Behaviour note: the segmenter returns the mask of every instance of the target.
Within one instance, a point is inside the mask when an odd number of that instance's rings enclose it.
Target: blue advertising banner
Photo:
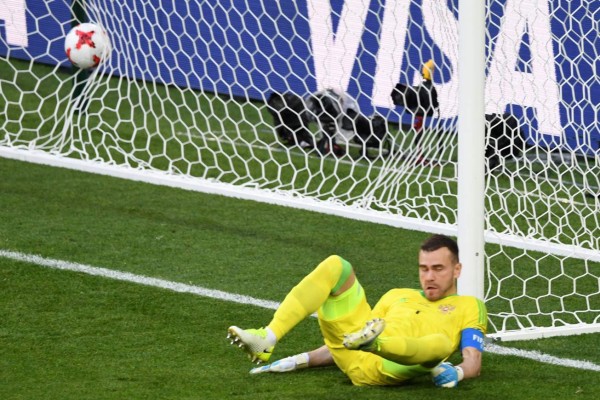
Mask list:
[[[113,50],[105,71],[110,74],[261,100],[265,100],[272,91],[292,91],[301,95],[325,88],[337,88],[355,96],[363,114],[378,112],[396,121],[406,115],[391,103],[390,93],[396,83],[415,84],[419,81],[421,65],[431,57],[437,66],[434,80],[440,99],[439,119],[453,125],[457,114],[458,0],[425,0],[406,2],[392,2],[380,0],[300,0],[295,2],[234,0],[183,1],[87,0],[88,19],[103,25],[111,38]],[[488,49],[486,93],[486,113],[512,112],[525,124],[528,142],[544,146],[570,148],[589,155],[598,154],[600,146],[600,78],[596,72],[600,55],[598,35],[600,13],[596,2],[583,0],[499,0],[491,2],[487,33]],[[0,16],[0,55],[68,67],[62,41],[71,26],[71,1],[5,0]]]

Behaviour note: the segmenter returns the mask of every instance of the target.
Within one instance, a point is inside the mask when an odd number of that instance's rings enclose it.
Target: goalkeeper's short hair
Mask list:
[[[455,259],[454,262],[459,262],[459,248],[457,242],[453,239],[445,235],[437,234],[431,236],[427,239],[421,244],[420,249],[425,252],[432,252],[442,248],[447,248],[452,254]]]

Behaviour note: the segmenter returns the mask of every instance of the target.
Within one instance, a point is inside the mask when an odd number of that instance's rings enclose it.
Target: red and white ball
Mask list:
[[[65,38],[65,51],[68,58],[72,64],[80,68],[85,69],[96,67],[108,57],[110,46],[109,38],[105,31],[96,24],[90,23],[82,23],[69,31]]]

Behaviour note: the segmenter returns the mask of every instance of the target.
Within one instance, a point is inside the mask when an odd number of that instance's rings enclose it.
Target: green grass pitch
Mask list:
[[[462,383],[456,390],[435,389],[426,377],[400,388],[354,388],[338,369],[328,368],[288,374],[249,376],[252,364],[225,339],[227,326],[234,324],[248,328],[267,323],[273,310],[50,268],[0,256],[0,399],[387,399],[391,398],[480,399],[595,399],[600,391],[599,372],[548,364],[517,357],[485,353],[482,377]],[[0,158],[0,251],[10,251],[110,269],[280,302],[290,288],[321,260],[331,254],[340,254],[353,264],[372,304],[391,287],[417,287],[416,252],[426,234],[292,209],[150,185]],[[92,157],[125,161],[115,142],[132,154],[129,163],[145,162],[161,170],[170,164],[161,153],[186,154],[170,167],[209,179],[230,168],[223,181],[250,180],[258,167],[270,170],[266,187],[295,172],[291,165],[304,167],[297,180],[311,193],[319,188],[344,190],[358,182],[354,190],[360,194],[364,176],[378,172],[363,165],[334,164],[315,157],[302,164],[302,158],[263,149],[275,139],[259,109],[235,102],[215,102],[201,94],[159,88],[145,98],[143,88],[133,94],[124,82],[111,81],[96,90],[106,90],[105,104],[117,104],[120,97],[127,93],[136,107],[110,108],[91,100],[87,124],[109,132],[105,137],[97,131],[85,139],[85,129],[73,132],[65,146]],[[0,127],[13,143],[24,144],[39,136],[38,146],[56,146],[65,119],[53,119],[65,111],[71,89],[68,71],[0,58]],[[600,365],[600,334],[509,343],[505,346]],[[308,318],[278,345],[274,358],[284,357],[322,345],[316,320]],[[145,124],[149,132],[141,131],[128,115],[144,115],[146,108],[165,106],[164,115]],[[202,169],[186,160],[210,159],[211,146],[224,146],[237,155],[231,161],[223,155],[212,158],[214,164]],[[320,181],[310,174],[322,167],[355,179]],[[193,113],[184,113],[189,105],[210,109],[210,118],[195,120]],[[597,281],[578,280],[578,289],[596,293]],[[510,269],[503,256],[492,259],[499,273]],[[235,137],[259,126],[260,139]],[[553,290],[570,294],[571,286],[555,282]],[[267,160],[264,164],[246,163],[248,154]],[[163,116],[184,112],[176,125]],[[195,126],[214,142],[187,129]],[[596,220],[581,221],[597,231]],[[526,260],[519,267],[535,270]],[[545,183],[539,191],[552,191]],[[454,176],[452,168],[443,174]]]
[[[485,353],[482,377],[464,382],[455,390],[437,389],[425,378],[396,388],[354,387],[336,367],[294,373],[252,376],[247,373],[252,366],[241,351],[231,346],[225,338],[228,325],[254,326],[266,323],[272,314],[271,310],[86,275],[0,258],[0,399],[277,399],[281,398],[352,399],[426,398],[447,399],[593,399],[600,391],[599,372],[546,364],[522,358]],[[391,287],[418,285],[415,252],[424,234],[286,208],[127,181],[0,158],[2,182],[2,206],[0,210],[0,249],[144,275],[279,302],[289,288],[319,261],[334,252],[352,261],[372,303]],[[600,364],[600,334],[510,343],[506,346]],[[275,358],[283,357],[321,345],[317,322],[311,318],[302,323],[276,347]]]

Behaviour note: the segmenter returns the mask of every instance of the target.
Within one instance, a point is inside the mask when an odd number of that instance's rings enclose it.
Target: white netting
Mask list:
[[[78,1],[30,2],[11,0],[0,11],[0,97],[0,142],[3,154],[47,158],[78,168],[145,180],[149,173],[175,185],[217,188],[222,192],[418,229],[455,233],[457,216],[456,138],[458,41],[457,1],[419,0],[400,2],[353,0],[280,2],[276,1]],[[598,49],[598,14],[598,4],[588,1],[497,0],[488,2],[486,112],[489,116],[486,155],[486,294],[492,331],[554,328],[568,324],[582,324],[583,329],[598,329],[600,309],[599,149],[600,145]],[[63,38],[76,20],[83,21],[82,8],[89,20],[104,26],[113,44],[110,59],[92,72],[71,70],[64,54]],[[273,93],[294,95],[308,111],[292,110],[306,124],[304,135],[279,131],[267,104]],[[343,113],[327,120],[326,103],[310,97],[334,88],[334,108]],[[389,122],[382,133],[375,129],[377,117]]]

